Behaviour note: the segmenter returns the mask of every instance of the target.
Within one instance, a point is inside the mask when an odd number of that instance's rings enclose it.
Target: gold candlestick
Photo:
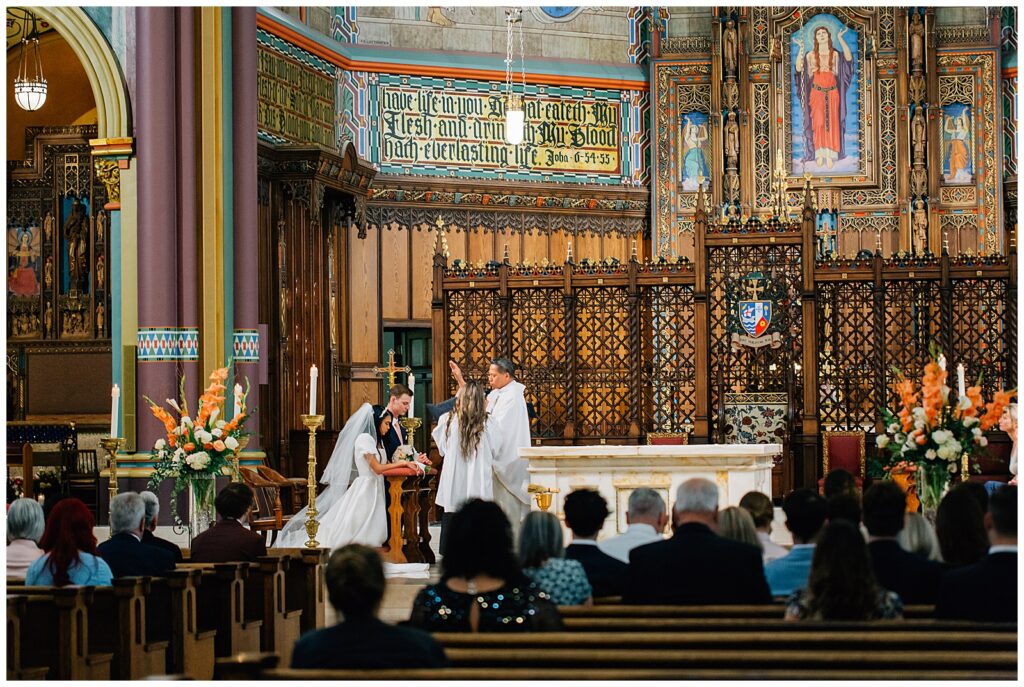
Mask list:
[[[309,540],[305,543],[306,548],[314,549],[320,547],[315,538],[320,524],[316,518],[318,514],[316,507],[316,446],[315,442],[317,429],[324,421],[324,415],[313,415],[303,414],[300,416],[303,424],[309,431],[308,474],[307,484],[308,494],[308,508],[305,526]]]
[[[108,528],[110,523],[109,516],[109,511],[110,503],[118,493],[116,453],[125,442],[124,438],[107,437],[100,440],[101,445],[108,455],[108,470],[109,474],[108,487]]]
[[[232,477],[232,482],[241,482],[239,454],[243,451],[249,442],[250,438],[249,434],[238,438],[238,445],[233,453],[232,462],[234,473]]]
[[[414,441],[413,441],[416,430],[422,425],[422,420],[415,417],[404,416],[399,418],[399,424],[405,429],[409,447],[414,447]]]

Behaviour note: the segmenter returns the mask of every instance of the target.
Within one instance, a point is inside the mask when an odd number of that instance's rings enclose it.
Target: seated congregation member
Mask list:
[[[763,559],[765,563],[787,555],[787,549],[771,540],[770,536],[774,519],[774,507],[770,498],[761,492],[753,491],[744,495],[741,499],[739,505],[750,513],[753,519],[757,535],[763,551]]]
[[[816,541],[826,521],[827,508],[826,501],[811,489],[796,489],[785,498],[783,507],[786,517],[786,527],[792,534],[794,545],[787,555],[765,564],[765,574],[773,596],[787,596],[807,586]]]
[[[855,492],[842,492],[826,498],[827,516],[829,521],[833,521],[842,519],[860,526],[862,525],[862,505],[860,495]],[[862,535],[865,533],[862,527]]]
[[[442,580],[421,590],[415,599],[408,624],[431,632],[523,632],[564,629],[556,607],[545,593],[523,575],[514,554],[511,527],[503,510],[495,503],[474,499],[464,503],[449,521],[448,552],[441,560]]]
[[[757,547],[729,540],[719,536],[714,531],[718,524],[718,489],[714,482],[699,477],[682,483],[678,488],[673,514],[676,533],[670,539],[641,546],[631,551],[622,600],[626,604],[750,604],[771,603],[771,596],[764,576],[761,552]]]
[[[718,533],[722,537],[754,546],[763,552],[762,546],[757,534],[752,516],[745,508],[730,506],[719,512]]]
[[[524,574],[549,596],[556,606],[592,604],[592,589],[582,565],[579,561],[564,558],[562,526],[557,517],[551,513],[533,510],[524,520],[520,528],[518,553]]]
[[[43,534],[45,526],[42,507],[35,499],[19,498],[12,503],[7,512],[7,545],[6,549],[7,567],[7,577],[24,579],[30,565],[44,553],[38,544]]]
[[[294,645],[290,668],[349,669],[397,668],[422,668],[443,667],[448,664],[443,649],[428,633],[412,628],[396,627],[377,619],[377,613],[384,595],[386,583],[381,558],[374,549],[360,544],[350,544],[333,551],[324,572],[329,599],[341,621],[333,626],[305,633]]]
[[[906,512],[904,527],[900,532],[897,539],[903,549],[928,560],[935,561],[941,560],[939,545],[934,528],[922,514],[917,512]]]
[[[214,503],[217,513],[220,518],[218,522],[193,540],[191,546],[191,561],[199,563],[231,562],[236,561],[254,561],[260,556],[268,555],[264,537],[250,530],[246,525],[251,514],[253,506],[253,493],[249,486],[242,483],[231,483],[218,493]]]
[[[1005,486],[994,491],[989,500],[988,511],[984,517],[984,523],[991,545],[987,554],[979,563],[950,570],[942,577],[935,612],[937,618],[1000,622],[1017,622],[1017,560],[1017,486]]]
[[[609,513],[605,499],[597,491],[589,489],[577,489],[566,496],[563,506],[566,524],[573,533],[572,543],[566,548],[565,558],[580,561],[585,570],[595,598],[615,596],[621,596],[626,564],[600,550],[596,538]]]
[[[146,525],[143,532],[142,542],[147,545],[152,546],[168,551],[174,558],[176,564],[183,561],[183,556],[180,547],[165,539],[156,537],[154,533],[157,526],[159,511],[159,500],[156,494],[150,491],[144,491],[139,493],[145,505],[145,511]]]
[[[874,576],[867,548],[859,529],[848,521],[840,520],[825,526],[815,547],[807,588],[795,591],[786,602],[785,620],[865,620],[901,618],[903,605],[897,594],[879,587]]]
[[[975,483],[955,485],[941,500],[936,513],[935,529],[942,560],[950,566],[959,566],[972,565],[982,560],[989,550],[989,537],[984,524],[985,515],[988,504],[988,497],[982,485]],[[983,502],[974,488],[980,489]]]
[[[124,577],[150,575],[157,576],[175,568],[174,555],[163,549],[147,545],[142,542],[143,533],[146,527],[145,502],[137,492],[122,492],[112,499],[110,505],[110,522],[111,538],[98,546],[99,555],[105,560],[110,567],[114,577]]]
[[[945,567],[940,563],[927,560],[902,548],[897,538],[904,525],[905,495],[898,485],[891,481],[881,481],[872,485],[864,496],[864,523],[869,534],[868,545],[875,578],[880,586],[897,593],[905,604],[935,604],[939,580]]]
[[[856,480],[853,474],[846,470],[841,468],[837,468],[830,471],[823,480],[822,488],[825,499],[829,499],[837,495],[845,493],[858,493]]]
[[[626,532],[599,542],[598,547],[601,551],[627,564],[629,560],[629,552],[638,546],[664,540],[663,533],[668,522],[667,508],[664,500],[654,489],[642,487],[633,490],[628,500],[628,508],[626,516],[627,528]]]
[[[26,574],[26,586],[110,585],[113,576],[107,563],[97,555],[97,541],[93,532],[95,522],[92,514],[83,502],[76,498],[65,498],[55,505],[48,518],[40,544],[45,554],[30,565]]]

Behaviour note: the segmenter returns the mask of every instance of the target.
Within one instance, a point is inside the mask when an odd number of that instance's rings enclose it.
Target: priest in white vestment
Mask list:
[[[513,379],[514,365],[508,359],[500,358],[491,362],[488,373],[488,380],[491,390],[487,397],[488,425],[493,438],[492,453],[494,481],[493,488],[493,499],[507,515],[515,537],[520,523],[529,511],[528,480],[528,461],[518,455],[518,449],[530,446],[530,428],[525,395],[525,386]],[[450,361],[452,373],[461,390],[466,383],[458,364]],[[435,430],[435,441],[441,446]],[[438,427],[443,425],[439,420]]]

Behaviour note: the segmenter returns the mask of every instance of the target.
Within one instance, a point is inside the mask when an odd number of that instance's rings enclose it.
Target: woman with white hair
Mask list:
[[[523,521],[519,534],[519,558],[524,574],[542,590],[548,593],[553,603],[559,606],[568,605],[590,605],[592,601],[592,588],[581,562],[564,558],[563,533],[561,524],[554,514],[541,511],[531,511]]]
[[[43,555],[43,550],[39,548],[38,543],[43,534],[45,526],[42,507],[36,500],[25,498],[19,498],[13,502],[7,514],[7,578],[24,579],[30,564]]]

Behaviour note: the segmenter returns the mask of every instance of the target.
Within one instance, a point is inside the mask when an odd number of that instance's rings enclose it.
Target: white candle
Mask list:
[[[237,417],[241,414],[242,394],[242,389],[241,385],[236,383],[234,386],[234,398],[233,417]]]
[[[318,370],[315,364],[310,367],[310,386],[309,409],[309,415],[316,415],[317,382],[318,378]]]
[[[965,369],[962,363],[957,365],[958,389],[958,398],[966,397],[965,382]]]
[[[111,405],[111,414],[110,437],[113,438],[118,438],[117,428],[118,430],[118,411],[120,392],[118,385],[116,384],[112,386],[111,396],[112,400]]]
[[[410,392],[410,396],[413,397],[415,388],[415,378],[414,374],[410,373],[408,379],[408,385]],[[411,418],[414,414],[413,407],[414,403],[411,397],[407,413],[407,416]]]
[[[940,354],[938,361],[938,364],[941,370],[945,371],[946,369],[946,358],[944,354]]]

